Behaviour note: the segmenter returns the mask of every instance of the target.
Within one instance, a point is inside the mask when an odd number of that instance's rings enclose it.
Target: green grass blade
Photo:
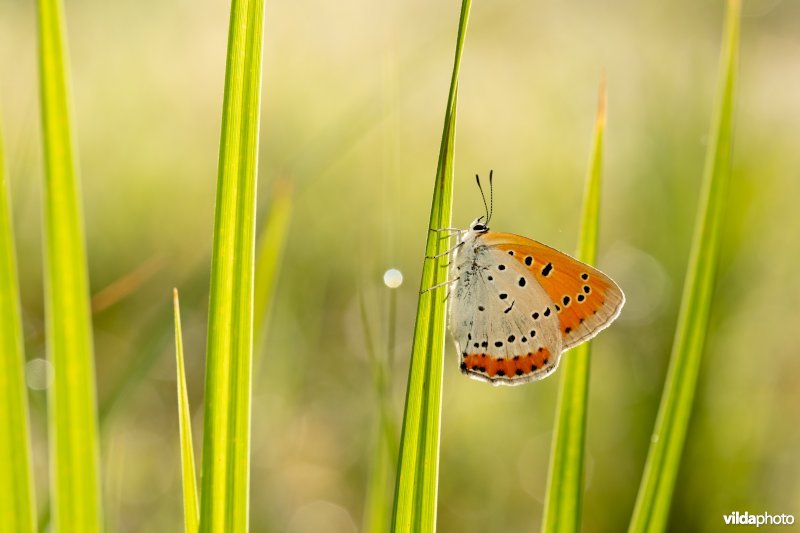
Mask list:
[[[242,532],[248,529],[251,371],[252,359],[254,253],[255,243],[255,209],[261,78],[262,38],[264,0],[232,0],[223,109],[211,279],[208,348],[206,368],[204,435],[200,522],[202,532]]]
[[[26,532],[36,531],[35,508],[31,467],[27,392],[25,384],[24,367],[25,362],[22,331],[12,219],[3,158],[2,143],[0,143],[0,406],[0,463],[5,471],[0,476],[0,524],[9,531]]]
[[[290,225],[292,210],[292,192],[290,186],[286,183],[280,183],[274,188],[270,207],[259,238],[255,263],[254,315],[255,340],[254,344],[256,348],[254,365],[257,376],[263,351],[261,346],[263,341],[268,323],[267,316],[272,302],[276,284]]]
[[[79,184],[71,139],[67,65],[62,7],[58,0],[39,0],[39,50],[45,169],[44,205],[45,291],[48,357],[54,368],[54,379],[48,395],[48,408],[51,465],[51,493],[55,531],[101,531],[101,498],[99,471],[98,438],[92,331],[90,313],[88,279]]]
[[[416,320],[405,406],[393,512],[393,532],[430,532],[435,530],[437,497],[442,375],[445,335],[446,287],[420,293]],[[471,1],[463,0],[462,4],[454,62],[438,163],[429,225],[430,229],[450,227],[452,206],[454,145],[458,74]],[[447,256],[436,260],[424,260],[420,290],[425,290],[445,281],[447,276]],[[445,252],[449,245],[447,239],[440,239],[438,234],[428,231],[425,256],[433,256]]]
[[[198,501],[194,454],[191,427],[191,414],[189,406],[187,387],[186,382],[178,290],[174,289],[173,295],[176,355],[178,404],[179,408],[179,427],[181,447],[182,478],[184,509],[184,524],[186,533],[193,533],[197,531],[199,523]]]
[[[391,462],[390,453],[394,453],[395,449],[389,448],[383,428],[379,428],[371,459],[371,465],[370,478],[367,492],[363,530],[370,533],[384,533],[389,531],[389,522],[391,510],[389,503],[389,493],[388,489],[391,472]]]
[[[666,528],[673,491],[678,473],[694,397],[701,357],[703,352],[717,267],[721,233],[729,183],[734,96],[740,24],[741,0],[728,0],[715,115],[712,119],[695,230],[670,364],[645,468],[630,526],[630,532],[659,532]]]
[[[364,330],[365,343],[369,362],[373,375],[373,381],[376,395],[379,418],[379,425],[385,441],[390,450],[396,450],[398,443],[395,427],[395,420],[391,413],[390,397],[387,362],[379,359],[369,321],[369,315],[363,291],[358,293],[361,324]]]
[[[375,441],[371,461],[370,476],[364,520],[364,530],[373,533],[382,533],[388,530],[391,510],[389,506],[389,480],[392,464],[396,467],[397,438],[394,418],[391,412],[387,360],[379,360],[369,320],[369,315],[363,291],[359,291],[359,307],[368,358],[372,369],[378,412],[378,421]]]
[[[586,342],[571,350],[562,362],[560,388],[556,412],[556,420],[551,449],[549,473],[542,530],[548,532],[576,532],[580,530],[584,476],[584,455],[590,363],[591,342]],[[599,220],[599,215],[603,154],[603,139],[606,120],[606,96],[604,80],[601,85],[598,109],[595,124],[594,135],[585,188],[582,219],[577,252],[577,258],[589,265],[596,261]]]

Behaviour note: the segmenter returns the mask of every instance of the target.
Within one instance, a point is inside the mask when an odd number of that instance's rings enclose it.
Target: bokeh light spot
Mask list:
[[[29,388],[33,390],[46,390],[52,384],[53,369],[52,364],[44,358],[37,358],[31,360],[26,363],[26,381]]]
[[[390,288],[397,288],[402,285],[403,280],[403,276],[400,270],[392,268],[388,270],[384,273],[383,280],[386,286]]]

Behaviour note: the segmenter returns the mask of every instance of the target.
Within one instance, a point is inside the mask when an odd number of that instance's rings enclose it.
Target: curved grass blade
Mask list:
[[[245,532],[248,528],[251,371],[252,361],[254,251],[255,245],[255,209],[261,78],[262,38],[264,0],[232,0],[226,70],[211,276],[208,346],[206,369],[204,433],[200,526],[202,532]]]
[[[101,497],[99,477],[98,430],[88,279],[79,186],[71,139],[67,65],[62,8],[60,0],[39,0],[39,54],[45,169],[44,205],[45,291],[48,357],[54,368],[54,379],[48,395],[48,408],[51,464],[51,493],[55,531],[93,532],[101,530]]]
[[[24,372],[25,361],[19,300],[16,260],[10,202],[6,181],[2,147],[0,142],[0,407],[0,463],[5,471],[0,476],[0,523],[8,530],[22,533],[35,531],[35,509],[30,452],[30,442],[27,393]]]
[[[192,441],[191,418],[186,381],[181,326],[179,297],[177,289],[173,289],[173,295],[177,376],[177,385],[179,412],[179,427],[181,446],[182,478],[184,509],[184,524],[186,533],[193,533],[198,530],[199,518],[197,489],[194,454]]]
[[[580,530],[584,477],[584,455],[590,363],[591,342],[586,342],[571,350],[562,363],[560,388],[556,412],[556,421],[553,437],[542,531],[551,532],[576,532]],[[582,220],[576,258],[588,264],[592,264],[596,261],[599,221],[599,215],[603,154],[603,141],[606,118],[606,95],[605,78],[601,82],[599,101],[594,130],[594,135],[585,188]]]
[[[424,260],[419,299],[409,372],[395,494],[392,532],[430,532],[435,530],[436,517],[442,377],[445,331],[446,287],[427,290],[447,280],[446,257]],[[458,75],[471,0],[463,0],[462,4],[454,62],[436,176],[429,226],[433,230],[450,226],[452,205],[454,144]],[[450,244],[432,231],[428,231],[425,256],[435,256],[445,252]]]
[[[645,468],[629,530],[633,532],[659,532],[666,528],[671,502],[691,413],[701,358],[703,352],[716,274],[722,227],[730,175],[733,112],[739,37],[741,4],[740,0],[728,0],[715,115],[712,119],[695,230],[670,364]]]

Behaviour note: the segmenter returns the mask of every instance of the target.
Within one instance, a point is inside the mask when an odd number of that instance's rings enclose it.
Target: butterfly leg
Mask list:
[[[446,251],[436,255],[432,256],[426,256],[426,259],[437,259],[445,256],[448,255],[456,250],[464,244],[464,241],[461,241],[453,247]]]
[[[430,291],[453,283],[457,281],[461,277],[456,277],[455,279],[451,280],[447,280],[441,283],[435,285],[426,289],[420,291],[420,295]]]
[[[460,237],[466,230],[455,228],[451,228],[433,229],[433,228],[429,230],[434,233],[440,234],[443,233],[448,233],[439,237],[440,240],[447,239],[454,237],[460,238]]]

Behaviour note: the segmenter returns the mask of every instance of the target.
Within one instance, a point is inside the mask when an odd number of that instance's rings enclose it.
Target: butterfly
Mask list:
[[[473,221],[467,229],[446,229],[459,239],[450,252],[448,323],[457,347],[461,372],[474,379],[498,385],[516,385],[542,379],[557,369],[562,352],[592,338],[614,321],[624,305],[625,297],[619,286],[604,273],[568,255],[536,241],[518,235],[491,231],[488,225],[492,215],[491,172],[490,175],[490,207],[486,209],[486,198],[476,176],[487,213]]]

